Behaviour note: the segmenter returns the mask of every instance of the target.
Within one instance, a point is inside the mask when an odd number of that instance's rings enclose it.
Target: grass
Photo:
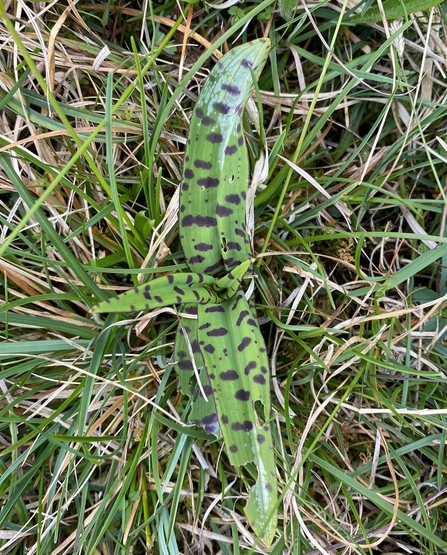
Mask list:
[[[446,12],[442,4],[430,12],[410,14],[398,24],[384,20],[347,25],[347,7],[337,1],[301,5],[285,20],[271,0],[219,9],[205,4],[146,3],[130,8],[113,3],[76,4],[12,3],[2,5],[0,74],[0,269],[2,277],[0,313],[0,553],[22,554],[221,554],[406,553],[441,554],[447,552],[447,490],[445,449],[447,437],[446,340],[447,261],[446,206]],[[149,320],[136,315],[92,317],[90,309],[98,301],[156,275],[186,268],[177,235],[176,195],[191,112],[207,72],[215,64],[213,52],[266,34],[275,45],[256,92],[261,132],[247,116],[245,123],[252,166],[263,152],[269,165],[255,200],[256,303],[270,358],[274,437],[280,494],[278,532],[271,550],[255,542],[242,511],[255,476],[253,467],[237,470],[229,465],[223,444],[188,424],[189,402],[178,393],[172,355],[176,318],[166,311]]]

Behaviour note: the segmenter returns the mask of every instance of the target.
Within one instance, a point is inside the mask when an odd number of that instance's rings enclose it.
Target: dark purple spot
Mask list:
[[[205,416],[202,420],[202,423],[207,425],[212,424],[217,422],[217,416],[215,413],[210,415]]]
[[[235,234],[244,238],[245,240],[246,235],[244,230],[237,228],[235,230]]]
[[[213,249],[214,248],[213,245],[204,243],[198,243],[198,244],[194,246],[194,249],[200,252],[205,252]]]
[[[217,414],[213,413],[215,414],[208,414],[208,416],[204,416],[202,419],[202,424],[213,424],[217,422]]]
[[[200,255],[195,255],[197,256],[190,257],[188,260],[188,265],[197,264],[198,264],[202,263],[205,259],[204,257]]]
[[[245,420],[247,421],[241,422],[236,422],[231,425],[231,429],[235,431],[251,431],[253,428],[253,423],[250,421]]]
[[[245,310],[241,311],[238,318],[236,322],[236,326],[240,326],[244,318],[250,314],[249,311]]]
[[[267,368],[265,366],[261,366],[261,371],[263,374],[267,374],[268,372]]]
[[[200,107],[197,107],[195,111],[196,116],[200,119],[202,119],[204,116],[205,115],[203,111]]]
[[[215,337],[220,337],[224,336],[228,334],[228,330],[226,328],[220,327],[221,328],[217,328],[208,332],[207,333],[208,336]]]
[[[198,216],[186,215],[182,220],[182,224],[185,228],[191,226],[195,224],[199,227],[213,227],[217,226],[217,221],[214,217],[208,216],[196,215]]]
[[[241,125],[239,122],[237,125],[236,131],[237,129],[237,133],[240,133],[241,131]]]
[[[182,298],[183,297],[177,296],[176,300],[176,304],[180,304],[184,302]]]
[[[145,290],[143,294],[144,298],[148,300],[151,300],[152,298],[149,292],[150,291]]]
[[[270,483],[266,482],[264,485],[265,490],[269,491],[270,493],[273,489]]]
[[[187,353],[185,351],[181,350],[182,351],[178,351],[177,355],[179,359],[183,359],[187,357]]]
[[[203,418],[202,420],[202,424],[206,433],[212,434],[216,434],[218,431],[218,421],[217,416],[218,415],[214,414]]]
[[[212,164],[210,162],[203,160],[198,159],[194,161],[194,165],[196,168],[208,170],[212,168]]]
[[[238,451],[238,447],[235,445],[231,445],[229,448],[230,452],[235,453]]]
[[[186,282],[187,285],[191,284],[193,281],[193,276],[191,275],[187,275]]]
[[[240,243],[232,242],[228,242],[227,244],[227,248],[231,250],[241,251],[241,246],[238,244]]]
[[[256,368],[257,364],[255,361],[250,361],[246,366],[244,370],[245,375],[247,375],[251,372],[250,371]]]
[[[205,269],[205,273],[210,274],[211,274],[220,269],[221,269],[222,265],[222,261],[220,260],[214,264],[210,266]]]
[[[244,140],[242,136],[241,135],[238,139],[238,144],[240,148],[243,144]]]
[[[184,359],[186,360],[182,360],[178,361],[178,368],[181,370],[185,371],[189,371],[193,370],[193,365],[190,359]]]
[[[203,349],[207,352],[211,354],[213,354],[215,351],[215,349],[213,345],[209,344],[206,344]]]
[[[185,182],[183,182],[182,185],[182,189],[183,191],[187,191],[189,188],[189,184]]]
[[[238,351],[242,352],[252,341],[253,340],[249,337],[244,337],[241,342],[238,346]]]
[[[265,377],[261,374],[258,374],[253,377],[253,381],[258,384],[263,385],[266,383]]]
[[[224,150],[224,154],[227,155],[232,155],[236,153],[238,149],[239,148],[235,145],[230,145],[232,146],[227,146]]]
[[[239,205],[241,201],[240,196],[237,194],[230,194],[224,197],[226,198],[224,199],[227,203],[232,204]]]
[[[239,261],[234,260],[234,258],[232,257],[227,258],[223,259],[225,264],[226,268],[230,268],[235,267],[239,265]]]
[[[224,381],[232,381],[240,379],[238,373],[234,370],[229,370],[225,372],[221,372],[219,375],[220,379]]]
[[[262,444],[265,440],[265,436],[261,434],[258,434],[257,439],[260,444]]]
[[[203,324],[197,329],[201,330],[208,329],[210,326],[211,328],[211,323],[209,322],[204,324]]]
[[[212,118],[207,116],[205,117],[203,117],[202,122],[201,120],[202,125],[207,126],[211,126],[215,125],[216,121]]]
[[[209,385],[207,385],[203,387],[203,390],[206,396],[209,397],[213,394],[213,388]]]
[[[238,114],[240,114],[242,109],[242,104],[238,104],[235,108],[235,112]]]
[[[234,396],[236,400],[244,401],[245,402],[249,400],[250,398],[250,391],[241,389],[237,391],[236,392]]]
[[[163,300],[160,296],[156,295],[155,297],[154,295],[154,300],[158,302],[158,303],[162,303],[163,301]]]
[[[226,217],[232,214],[233,212],[233,210],[229,208],[227,208],[217,203],[216,208],[216,212],[217,216],[222,217]]]
[[[174,282],[174,276],[172,275],[168,275],[167,278],[168,283],[171,284]]]
[[[230,95],[236,96],[240,94],[241,92],[239,88],[235,85],[231,84],[223,84],[222,87],[222,89],[230,93]]]
[[[207,188],[213,188],[218,187],[219,183],[220,183],[219,179],[210,177],[205,177],[207,178],[201,178],[197,180],[197,184],[202,187]]]
[[[220,102],[216,102],[214,103],[213,104],[213,108],[218,112],[225,115],[230,111],[230,106],[226,104]]]
[[[185,295],[185,291],[178,287],[179,286],[174,286],[174,291],[180,295]]]
[[[247,324],[251,326],[256,327],[256,325],[257,325],[255,320],[251,318],[247,320]]]
[[[187,168],[184,172],[184,176],[186,179],[190,179],[194,178],[194,173],[191,169]]]
[[[228,420],[229,421],[227,416],[226,415],[222,415],[221,418],[222,425],[223,424],[228,424]]]
[[[225,309],[220,305],[214,305],[216,306],[211,306],[205,309],[205,312],[208,313],[221,312],[225,312]]]
[[[213,144],[217,144],[223,142],[223,136],[219,133],[212,132],[207,135],[206,138],[207,141]]]
[[[181,213],[185,211],[186,208],[185,205],[181,205],[180,207],[180,211]]]
[[[215,379],[215,375],[212,373],[210,373],[209,372],[208,377],[210,380],[214,380]]]
[[[243,191],[242,190],[241,195],[244,201],[246,198],[246,193],[247,192]]]
[[[246,59],[243,59],[241,63],[242,67],[247,68],[252,67],[253,65],[253,64],[250,60]]]

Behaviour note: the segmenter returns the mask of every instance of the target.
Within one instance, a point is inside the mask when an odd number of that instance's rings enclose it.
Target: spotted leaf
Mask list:
[[[258,77],[264,65],[270,48],[269,39],[258,39],[235,48],[227,53],[214,67],[203,88],[193,113],[185,156],[180,198],[180,212],[179,221],[180,239],[187,263],[191,271],[212,275],[230,271],[236,266],[252,256],[246,228],[246,197],[249,173],[248,155],[242,127],[242,111],[253,87],[253,74]]]
[[[276,528],[276,510],[277,488],[276,471],[270,422],[271,413],[269,373],[265,344],[256,319],[253,314],[243,292],[239,291],[235,296],[219,304],[206,304],[198,306],[198,319],[197,338],[207,370],[216,405],[219,422],[230,461],[235,466],[245,465],[251,461],[256,464],[258,471],[258,478],[250,493],[249,500],[245,510],[251,526],[267,546],[271,544]],[[256,408],[259,404],[262,412],[258,413]]]
[[[135,287],[118,296],[99,303],[93,307],[92,312],[96,313],[105,312],[124,312],[146,310],[150,310],[175,304],[216,302],[220,302],[220,296],[212,287],[216,285],[216,281],[213,277],[189,273],[180,273],[163,276],[155,279],[147,284]]]

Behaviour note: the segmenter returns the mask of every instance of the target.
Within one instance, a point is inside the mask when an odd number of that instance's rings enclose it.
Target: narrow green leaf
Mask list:
[[[440,258],[447,255],[447,244],[439,246],[432,250],[429,250],[420,255],[413,261],[391,275],[380,288],[380,293],[383,293],[387,290],[392,289],[400,285],[402,282],[407,280],[424,270]]]
[[[383,3],[383,11],[385,14],[387,20],[406,18],[411,14],[417,12],[422,12],[440,4],[444,1],[442,0],[385,0]],[[355,15],[354,17],[346,18],[345,23],[361,24],[378,22],[382,20],[381,12],[377,3],[375,3],[363,14]]]

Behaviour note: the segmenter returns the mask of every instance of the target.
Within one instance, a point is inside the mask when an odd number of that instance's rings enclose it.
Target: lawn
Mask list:
[[[231,555],[261,553],[301,555],[447,554],[447,226],[447,10],[440,0],[297,1],[143,2],[0,2],[0,427],[0,553],[33,555],[84,554]],[[241,45],[259,45],[266,38],[265,66],[247,72],[247,103],[230,122],[238,132],[249,179],[234,171],[227,186],[246,203],[250,264],[208,273],[185,251],[206,232],[200,228],[184,240],[185,176],[192,172],[188,155],[197,132],[201,170],[212,163],[233,171],[214,140],[206,142],[192,110],[206,105],[208,83],[244,85],[228,62]],[[207,307],[228,312],[237,298],[257,321],[249,356],[265,358],[269,371],[260,389],[246,391],[249,426],[264,428],[270,449],[237,460],[223,424],[236,405],[223,381],[209,397],[220,424],[215,431],[196,424],[217,357],[195,358]],[[189,296],[130,309],[148,288],[189,282],[189,275],[206,282],[198,291],[209,299],[191,308]],[[271,523],[267,537],[249,507],[264,466],[274,465],[276,485],[261,520]],[[230,317],[225,327],[231,337],[212,343],[230,354],[235,366],[245,364],[236,324]],[[222,257],[237,239],[237,224],[228,224],[227,239],[213,244]],[[203,215],[208,208],[191,193],[190,206]],[[182,358],[192,359],[193,373],[182,374]]]

